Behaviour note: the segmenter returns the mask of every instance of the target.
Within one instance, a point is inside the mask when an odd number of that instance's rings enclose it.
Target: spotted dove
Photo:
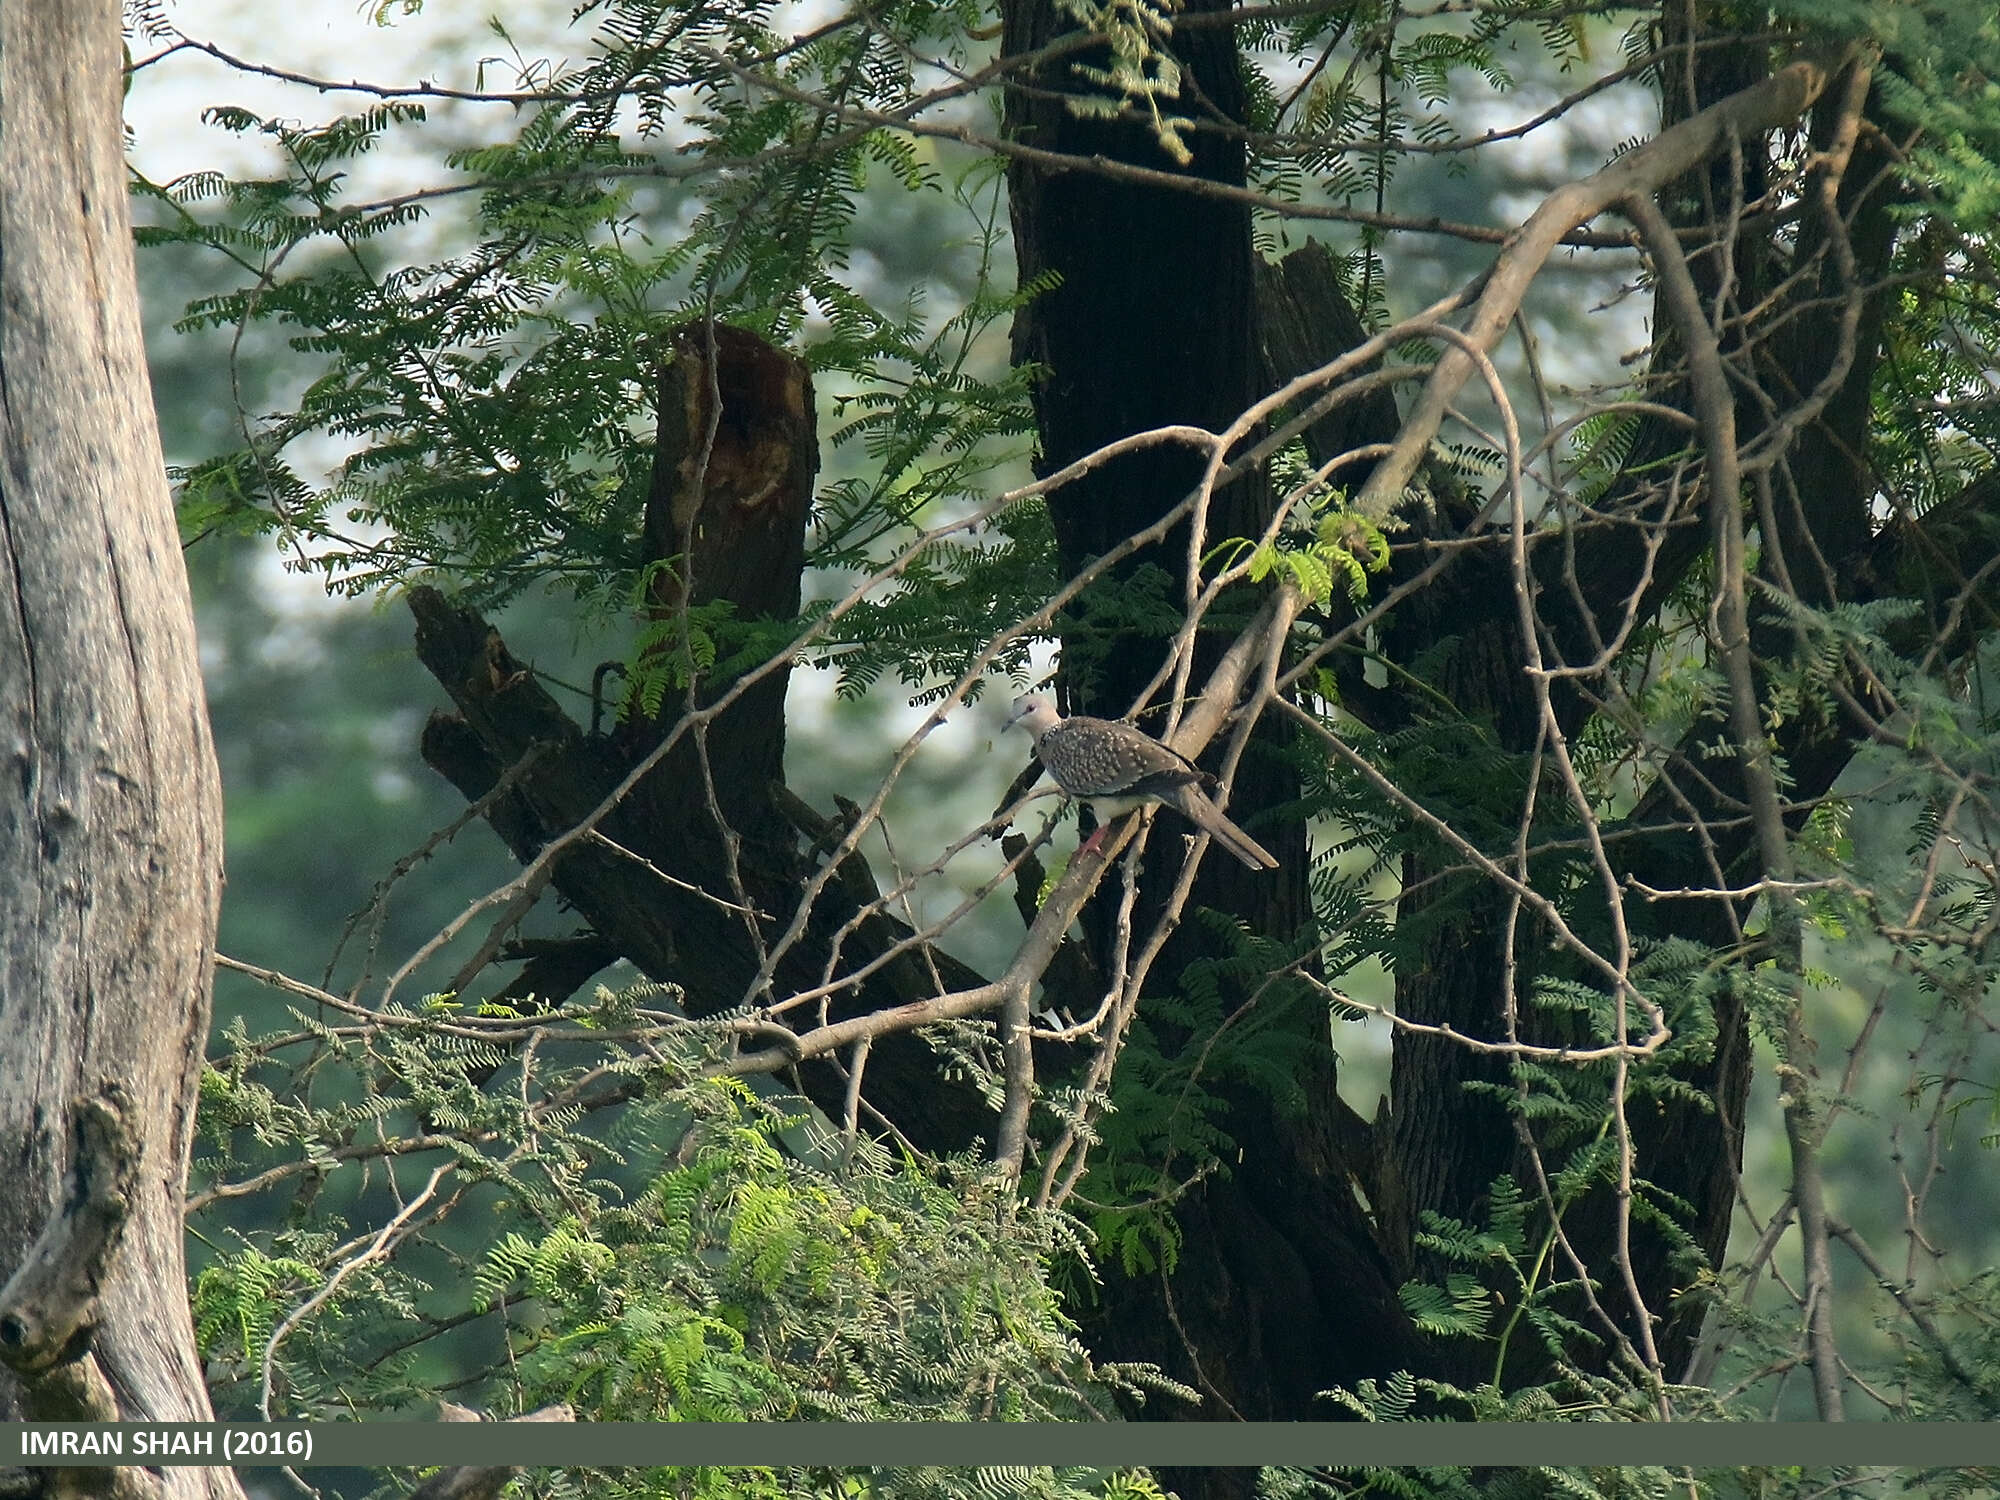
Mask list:
[[[1216,808],[1202,788],[1214,780],[1175,751],[1129,724],[1079,715],[1062,718],[1047,697],[1031,694],[1016,699],[1006,726],[1022,723],[1033,737],[1037,756],[1064,794],[1090,804],[1100,826],[1078,853],[1087,852],[1099,843],[1112,819],[1154,802],[1169,805],[1206,832],[1244,864],[1254,869],[1275,869],[1279,861]]]

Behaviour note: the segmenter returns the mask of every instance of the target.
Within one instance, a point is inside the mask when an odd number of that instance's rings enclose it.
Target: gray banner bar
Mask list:
[[[126,1463],[382,1467],[387,1465],[660,1466],[666,1465],[863,1467],[1048,1465],[1123,1466],[1577,1465],[1959,1467],[2000,1465],[2000,1423],[1560,1424],[1161,1423],[1157,1424],[594,1424],[384,1423],[259,1426],[231,1424],[0,1424],[0,1466]]]

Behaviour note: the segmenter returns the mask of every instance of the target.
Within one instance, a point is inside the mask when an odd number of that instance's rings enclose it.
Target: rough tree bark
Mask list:
[[[58,1352],[23,1357],[31,1373],[0,1373],[0,1415],[16,1419],[44,1409],[63,1392],[92,1391],[101,1418],[193,1420],[210,1416],[184,1291],[182,1204],[195,1096],[205,1043],[222,858],[219,785],[202,694],[190,601],[153,413],[139,318],[122,147],[120,16],[115,0],[10,0],[0,11],[0,747],[7,765],[0,792],[0,1080],[0,1281],[21,1270],[43,1233],[73,1233],[92,1268],[69,1281],[75,1330]],[[230,1471],[177,1468],[152,1481],[157,1493],[239,1500]],[[0,1343],[27,1344],[31,1319],[0,1315]]]
[[[1151,1359],[1207,1396],[1200,1409],[1157,1403],[1144,1414],[1172,1419],[1298,1419],[1329,1415],[1316,1392],[1378,1372],[1383,1351],[1410,1349],[1414,1338],[1353,1188],[1368,1178],[1365,1125],[1339,1099],[1324,1004],[1292,998],[1303,1116],[1253,1088],[1224,1089],[1241,1158],[1179,1202],[1182,1254],[1173,1275],[1131,1280],[1109,1271],[1101,1302],[1085,1314],[1091,1341],[1105,1357]],[[1132,433],[1176,422],[1222,430],[1267,389],[1351,347],[1356,321],[1320,328],[1329,292],[1306,263],[1270,279],[1260,300],[1286,321],[1268,338],[1260,337],[1258,272],[1246,205],[1015,160],[1009,167],[1010,208],[1021,281],[1053,270],[1061,283],[1017,314],[1014,355],[1048,370],[1035,396],[1043,473]],[[1227,860],[1205,859],[1191,902],[1240,917],[1253,931],[1289,940],[1311,919],[1302,824],[1259,825],[1255,814],[1299,795],[1283,734],[1263,733],[1242,762],[1230,809],[1276,852],[1281,869],[1254,876]],[[1049,497],[1063,570],[1071,572],[1154,520],[1195,486],[1202,464],[1184,450],[1156,448],[1103,465]],[[1149,127],[1074,114],[1062,97],[1080,86],[1067,58],[1029,70],[1007,100],[1009,135],[1043,150],[1173,168]],[[1160,664],[1164,641],[1128,631],[1105,641],[1084,612],[1064,627],[1062,688],[1073,709],[1121,716]],[[1186,113],[1244,118],[1241,74],[1233,27],[1210,25],[1177,31],[1173,45],[1184,72]],[[1076,22],[1051,0],[1012,0],[1003,7],[1005,53],[1030,54],[1073,29]],[[1211,542],[1261,531],[1273,499],[1262,479],[1246,479],[1218,493],[1207,533]],[[1241,188],[1246,178],[1243,145],[1223,132],[1190,134],[1186,176]],[[1163,1470],[1162,1479],[1185,1496],[1248,1495],[1254,1470]],[[1182,597],[1187,545],[1184,526],[1119,572],[1128,582],[1142,566],[1165,571],[1169,607]],[[1154,835],[1144,884],[1154,903],[1174,883],[1180,841]],[[1195,924],[1182,928],[1156,972],[1161,985],[1213,946]],[[1183,13],[1228,11],[1227,3],[1204,0]],[[1195,681],[1214,641],[1198,639]],[[1103,901],[1094,939],[1102,944],[1110,909]]]

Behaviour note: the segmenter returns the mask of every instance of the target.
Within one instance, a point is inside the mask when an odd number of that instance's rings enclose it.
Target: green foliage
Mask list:
[[[1446,146],[1462,138],[1445,105],[1455,97],[1452,74],[1467,68],[1497,90],[1514,84],[1502,55],[1528,41],[1566,69],[1588,51],[1582,18],[1572,7],[1544,0],[1479,9],[1466,26],[1424,27],[1384,0],[1363,0],[1327,16],[1313,13],[1254,21],[1244,28],[1245,44],[1269,46],[1304,64],[1326,58],[1300,85],[1281,95],[1261,74],[1250,79],[1250,121],[1256,129],[1285,133],[1292,151],[1263,158],[1261,187],[1278,199],[1299,198],[1304,184],[1333,201],[1382,203],[1407,141],[1430,147]]]
[[[198,1343],[210,1359],[246,1363],[259,1358],[275,1332],[280,1295],[295,1296],[300,1289],[317,1290],[324,1279],[316,1263],[289,1257],[271,1257],[248,1245],[224,1254],[195,1276],[190,1298]]]
[[[764,4],[710,10],[628,1],[601,7],[598,57],[523,80],[550,95],[509,143],[460,150],[449,163],[481,181],[470,250],[425,264],[396,265],[397,233],[456,199],[351,203],[343,167],[394,128],[422,122],[418,106],[385,106],[310,129],[232,108],[211,111],[213,124],[266,137],[282,152],[283,176],[237,183],[208,172],[139,190],[156,211],[141,243],[206,246],[240,269],[248,284],[192,305],[182,327],[287,326],[294,350],[324,371],[290,410],[253,425],[248,443],[178,472],[186,534],[225,529],[278,531],[300,565],[348,593],[431,582],[486,605],[533,587],[561,590],[604,618],[634,598],[659,352],[670,329],[710,313],[784,339],[799,336],[838,423],[830,437],[862,465],[821,494],[815,567],[872,568],[884,540],[940,508],[986,498],[982,479],[1027,429],[1027,369],[983,379],[972,353],[1034,288],[1007,289],[992,259],[1003,240],[998,169],[985,162],[943,172],[887,131],[833,137],[825,113],[781,99],[742,96],[728,70],[774,47]],[[933,198],[967,218],[970,284],[965,301],[931,326],[917,295],[899,312],[878,311],[847,270],[853,222],[863,200],[887,192]],[[966,585],[968,605],[1011,607],[1044,583],[1039,529],[1018,515],[934,555],[854,630],[827,639],[825,656],[869,681],[902,599],[928,596],[943,577]],[[887,32],[837,29],[789,55],[778,76],[861,108],[908,87],[908,45],[961,34],[972,12],[921,0],[878,17]],[[702,102],[686,157],[728,163],[768,153],[766,169],[658,173],[652,143],[665,126],[669,90],[691,90]],[[287,451],[308,434],[329,434],[352,451],[323,489],[293,467]],[[969,654],[964,627],[932,636],[933,666]],[[624,92],[639,110],[638,148],[623,146],[613,101]],[[692,225],[663,243],[654,227],[662,209],[691,212]],[[672,196],[640,207],[637,184],[658,174]],[[743,232],[768,207],[765,232]]]
[[[527,1299],[548,1319],[553,1332],[516,1350],[520,1399],[527,1407],[567,1399],[608,1420],[830,1419],[1062,1420],[1105,1415],[1100,1380],[1044,1282],[1043,1258],[1055,1244],[1075,1248],[1074,1230],[1017,1216],[991,1179],[966,1166],[947,1166],[935,1177],[867,1142],[834,1168],[804,1164],[779,1147],[779,1134],[806,1121],[776,1115],[742,1087],[710,1084],[684,1095],[696,1118],[668,1170],[627,1203],[529,1235],[513,1234],[493,1245],[472,1284],[474,1309]]]
[[[1161,112],[1161,102],[1180,98],[1182,67],[1167,47],[1175,7],[1142,0],[1127,4],[1094,0],[1059,0],[1060,6],[1086,30],[1107,43],[1110,67],[1079,61],[1071,64],[1075,76],[1104,90],[1104,94],[1072,96],[1067,105],[1077,115],[1111,118],[1135,103],[1143,107],[1158,145],[1176,164],[1186,167],[1194,158],[1183,136],[1193,125],[1191,118]]]
[[[1327,1053],[1326,1008],[1307,985],[1279,977],[1301,956],[1297,946],[1254,935],[1224,915],[1201,909],[1195,916],[1215,938],[1223,956],[1192,962],[1180,973],[1178,991],[1149,996],[1141,1014],[1133,1021],[1094,1146],[1086,1196],[1093,1205],[1090,1222],[1101,1255],[1131,1276],[1173,1270],[1181,1244],[1173,1206],[1184,1191],[1210,1173],[1228,1174],[1235,1152],[1229,1124],[1230,1098],[1253,1094],[1273,1096],[1288,1113],[1303,1111],[1299,1060],[1310,1052]]]
[[[195,1276],[196,1323],[221,1410],[241,1413],[267,1394],[274,1415],[425,1408],[446,1370],[456,1398],[504,1413],[566,1400],[600,1420],[1087,1420],[1110,1415],[1112,1395],[1183,1394],[1146,1367],[1096,1364],[1083,1350],[1047,1279],[1052,1257],[1082,1265],[1088,1246],[1072,1221],[1016,1205],[1007,1182],[971,1160],[932,1163],[832,1132],[802,1100],[768,1100],[738,1081],[686,1082],[699,1059],[588,1041],[591,1030],[628,1031],[660,996],[647,988],[571,1014],[583,1029],[544,1044],[549,1060],[497,1092],[479,1086],[506,1054],[483,1041],[519,1023],[501,1006],[484,1017],[442,1001],[385,1010],[386,1030],[331,1026],[296,1012],[290,1030],[256,1037],[238,1023],[220,1065],[205,1076],[194,1229],[212,1252]],[[629,1493],[816,1493],[803,1473],[684,1470]],[[338,1227],[393,1175],[409,1229],[362,1256]],[[1155,1494],[1143,1476],[1048,1470],[1018,1491],[1052,1497]],[[251,1194],[290,1195],[263,1229],[227,1223],[246,1189],[202,1199],[203,1186],[248,1179]],[[883,1493],[963,1494],[940,1475],[884,1473]],[[320,1104],[275,1091],[264,1078],[308,1081]],[[625,1081],[594,1104],[588,1086]]]
[[[1267,1483],[1266,1494],[1291,1498],[1337,1493],[1405,1497],[1409,1500],[1469,1500],[1500,1495],[1512,1500],[1558,1496],[1579,1500],[1682,1500],[1703,1491],[1689,1469],[1637,1465],[1588,1469],[1539,1465],[1477,1471],[1453,1467],[1402,1469],[1361,1466],[1330,1472],[1342,1478],[1340,1490],[1311,1475],[1294,1473]],[[1494,1422],[1626,1421],[1638,1414],[1585,1396],[1568,1402],[1539,1387],[1506,1398],[1485,1390],[1470,1394],[1436,1382],[1401,1376],[1382,1382],[1366,1382],[1356,1393],[1330,1392],[1346,1412],[1363,1421],[1448,1420]]]
[[[1351,604],[1366,599],[1369,576],[1381,573],[1389,565],[1389,539],[1380,525],[1346,507],[1345,492],[1331,491],[1312,474],[1301,444],[1292,444],[1273,461],[1272,479],[1289,491],[1290,523],[1273,541],[1261,543],[1242,538],[1224,542],[1210,552],[1205,564],[1220,569],[1241,565],[1253,584],[1275,576],[1293,583],[1309,606],[1332,600],[1337,588]]]
[[[1958,224],[1970,228],[1990,222],[2000,207],[2000,116],[1994,109],[1994,79],[2000,76],[2000,32],[1989,13],[1942,0],[1785,0],[1772,8],[1778,15],[1815,30],[1865,41],[1882,59],[1872,81],[1887,109],[1901,126],[1921,126],[1922,137],[1907,159],[1909,176]]]
[[[670,692],[680,698],[699,679],[712,671],[723,654],[722,640],[726,635],[739,639],[745,634],[768,639],[768,630],[758,630],[759,622],[741,622],[744,629],[736,629],[734,601],[718,599],[646,620],[636,635],[627,670],[631,679],[626,704],[649,718],[660,714]],[[644,598],[654,572],[672,565],[664,562],[641,572],[640,599]]]

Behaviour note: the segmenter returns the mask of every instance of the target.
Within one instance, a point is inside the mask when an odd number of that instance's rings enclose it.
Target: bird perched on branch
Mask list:
[[[1021,723],[1033,737],[1038,759],[1066,796],[1090,803],[1100,825],[1078,852],[1087,853],[1101,842],[1112,819],[1154,802],[1170,806],[1206,832],[1244,864],[1252,869],[1275,869],[1279,861],[1216,808],[1203,789],[1214,780],[1175,751],[1129,724],[1084,716],[1061,717],[1046,696],[1031,694],[1016,698],[1006,727]]]

